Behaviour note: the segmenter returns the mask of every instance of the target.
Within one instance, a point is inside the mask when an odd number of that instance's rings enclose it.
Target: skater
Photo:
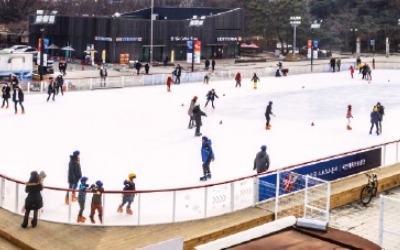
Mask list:
[[[197,96],[194,96],[191,101],[190,104],[188,111],[188,114],[190,118],[188,128],[191,129],[195,126],[195,123],[193,113],[193,108],[194,108],[198,98]]]
[[[106,87],[106,79],[108,75],[108,73],[106,68],[103,64],[100,68],[99,72],[100,76],[100,87]]]
[[[353,119],[352,112],[352,107],[350,104],[347,106],[347,110],[346,117],[348,121],[347,126],[347,130],[352,130],[352,127],[350,126],[351,120],[352,117]]]
[[[355,71],[353,66],[352,64],[349,68],[352,80],[354,77],[354,71]]]
[[[379,115],[378,117],[378,121],[379,131],[381,135],[382,133],[382,125],[383,117],[385,114],[385,110],[384,112],[385,107],[379,102],[377,102],[378,114]]]
[[[204,84],[208,84],[209,82],[210,76],[211,78],[211,73],[210,72],[206,72],[204,76],[203,82]]]
[[[277,69],[275,75],[275,77],[281,77],[280,71],[281,70]]]
[[[15,90],[14,90],[12,99],[14,103],[15,110],[15,114],[19,114],[18,113],[17,105],[19,104],[21,108],[21,114],[25,114],[24,106],[23,105],[24,99],[24,95],[23,91],[18,87],[20,86],[16,86]]]
[[[335,73],[335,69],[336,61],[334,57],[331,57],[330,61],[330,65],[333,73],[334,71]]]
[[[256,89],[257,89],[257,82],[260,81],[259,77],[255,74],[257,73],[254,73],[252,78],[251,79],[252,83],[253,81],[253,88]]]
[[[369,65],[366,64],[365,67],[365,77],[368,82],[369,84],[372,79],[372,71]]]
[[[241,87],[241,81],[242,79],[240,71],[239,73],[238,71],[235,77],[235,81],[236,83],[235,87]]]
[[[53,95],[52,100],[55,101],[56,88],[54,79],[55,78],[51,77],[48,79],[50,80],[49,83],[47,90],[48,94],[47,102],[48,102],[51,96],[52,95]]]
[[[139,75],[141,67],[142,67],[142,64],[138,61],[136,61],[135,68],[137,72],[137,75]]]
[[[6,103],[6,108],[10,107],[9,106],[9,98],[11,97],[10,93],[11,89],[8,85],[8,83],[4,83],[2,90],[2,96],[3,100],[1,108],[5,108],[4,107]]]
[[[39,176],[39,183],[43,185],[44,180],[47,176],[47,175],[44,171],[40,171]],[[25,205],[24,205],[21,210],[22,213],[25,213],[26,212]],[[32,185],[36,185],[38,183],[36,183],[32,184]],[[31,184],[25,184],[27,185],[31,185]]]
[[[270,123],[271,115],[274,115],[272,111],[272,106],[273,102],[271,101],[269,101],[268,105],[267,105],[265,113],[266,121],[266,130],[270,130],[271,127]]]
[[[89,189],[89,184],[87,183],[88,179],[89,178],[85,176],[80,179],[81,184],[80,182],[79,188],[78,199],[79,207],[80,207],[77,219],[77,223],[85,223],[86,219],[87,218],[83,216],[83,212],[85,208],[86,198],[86,191],[90,190]]]
[[[176,78],[175,80],[175,84],[180,84],[180,82],[181,70],[182,70],[180,65],[179,63],[173,72],[173,76],[174,74]]]
[[[91,205],[91,210],[90,217],[89,215],[92,224],[94,224],[97,222],[94,220],[94,216],[96,209],[98,213],[98,217],[101,224],[103,223],[102,218],[103,213],[102,198],[102,193],[104,192],[103,183],[102,181],[98,180],[93,184],[91,185],[90,189],[93,193]]]
[[[207,107],[208,104],[211,100],[212,108],[215,109],[214,102],[215,97],[218,98],[219,98],[215,91],[215,89],[212,89],[207,93],[206,98],[207,96],[207,100],[204,107]]]
[[[341,59],[339,58],[336,60],[337,72],[340,72],[341,63]]]
[[[370,129],[369,134],[372,134],[372,131],[375,125],[376,128],[376,133],[377,135],[381,134],[379,132],[378,120],[379,121],[378,107],[376,106],[374,106],[373,110],[370,115],[371,120],[370,118],[371,125]]]
[[[19,82],[18,77],[14,74],[12,74],[11,77],[11,85],[13,90],[15,90],[16,87],[19,87]]]
[[[195,121],[196,125],[195,136],[200,136],[203,134],[201,133],[200,132],[200,128],[202,125],[202,116],[206,116],[207,117],[206,113],[203,112],[200,108],[200,104],[197,100],[193,109],[193,118]]]
[[[63,89],[64,79],[62,75],[63,74],[59,74],[56,79],[56,90],[58,96],[59,93],[61,89],[61,93],[63,96]]]
[[[212,68],[212,72],[216,71],[215,70],[216,63],[214,59],[213,58],[211,64]]]
[[[203,175],[204,176],[200,177],[200,181],[206,181],[207,179],[211,179],[210,164],[212,160],[213,162],[215,158],[214,155],[211,144],[212,144],[211,140],[209,139],[205,136],[203,136],[202,139],[202,144],[201,151],[202,161]]]
[[[171,76],[168,76],[166,83],[167,87],[167,91],[170,92],[171,90],[171,85],[173,81]]]
[[[122,203],[119,206],[117,212],[122,214],[124,205],[127,203],[126,212],[128,215],[132,215],[133,213],[131,209],[131,204],[133,203],[135,195],[134,193],[123,193]],[[134,191],[136,190],[134,180],[136,178],[136,174],[132,173],[131,172],[128,176],[128,179],[123,181],[124,186],[123,191]]]
[[[21,225],[22,228],[26,228],[28,224],[29,214],[30,216],[30,211],[33,210],[33,218],[31,222],[31,224],[33,228],[37,226],[38,212],[39,209],[43,207],[43,202],[41,194],[41,191],[43,188],[39,175],[36,170],[30,173],[30,178],[27,184],[26,183],[25,192],[29,194],[28,195],[25,200],[25,213],[23,221]]]
[[[81,167],[80,162],[80,151],[76,150],[76,152],[75,150],[71,156],[70,154],[70,159],[68,173],[68,177],[69,189],[73,189],[72,194],[72,200],[73,202],[77,201],[77,198],[75,194],[75,190],[79,181],[82,177]],[[69,203],[69,191],[67,191],[65,199],[65,204],[68,205]]]
[[[267,148],[266,145],[262,145],[261,147],[261,151],[258,152],[255,157],[253,170],[256,170],[258,175],[259,174],[268,171],[270,163],[269,156],[266,151]]]
[[[149,74],[149,67],[150,69],[149,63],[146,63],[144,67],[145,71],[145,74]]]

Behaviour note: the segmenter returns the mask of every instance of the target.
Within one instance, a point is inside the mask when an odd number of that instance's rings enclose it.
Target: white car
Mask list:
[[[15,49],[12,53],[22,53],[37,54],[38,52],[39,51],[35,48],[29,46],[24,48],[19,49]]]
[[[25,49],[31,47],[27,45],[14,45],[8,48],[4,48],[6,49],[1,50],[1,52],[10,53],[12,53],[17,50]]]

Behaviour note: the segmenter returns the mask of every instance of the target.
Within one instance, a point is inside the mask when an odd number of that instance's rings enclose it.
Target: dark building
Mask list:
[[[171,55],[176,60],[186,60],[187,46],[186,42],[192,40],[201,42],[201,58],[233,58],[238,54],[239,43],[244,32],[244,13],[242,9],[202,8],[162,8],[154,7],[153,12],[150,8],[122,14],[117,13],[109,17],[96,17],[84,16],[80,17],[70,16],[57,16],[55,24],[42,26],[34,24],[34,17],[31,17],[30,34],[29,39],[31,45],[37,47],[37,42],[41,35],[51,43],[61,47],[69,45],[76,50],[71,54],[72,58],[81,59],[85,57],[84,51],[90,47],[97,51],[95,58],[96,63],[102,61],[102,51],[106,50],[106,62],[119,63],[121,55],[129,54],[129,60],[152,61],[162,62],[167,55],[171,60]],[[149,54],[153,46],[153,55]],[[57,53],[65,53],[63,50]]]

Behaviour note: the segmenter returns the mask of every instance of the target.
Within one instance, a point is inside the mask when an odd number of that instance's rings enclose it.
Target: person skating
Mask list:
[[[238,71],[235,77],[235,83],[236,81],[235,87],[241,87],[241,81],[242,79],[240,71],[239,73]]]
[[[205,84],[209,84],[210,76],[211,78],[211,73],[210,72],[206,72],[204,76],[203,83]]]
[[[214,103],[215,98],[219,98],[215,91],[215,89],[211,89],[207,94],[206,96],[207,100],[205,104],[205,106],[206,108],[208,104],[211,100],[212,107],[213,109],[215,108]]]
[[[85,176],[81,178],[80,181],[81,182],[78,189],[79,189],[78,198],[79,207],[80,207],[77,219],[78,224],[79,223],[85,223],[86,219],[87,218],[83,216],[83,212],[85,208],[86,198],[86,191],[90,190],[89,189],[89,184],[87,183],[88,179],[89,178]]]
[[[256,89],[257,89],[257,85],[258,81],[260,81],[259,77],[255,74],[257,73],[254,73],[252,78],[251,79],[252,83],[253,81],[253,88]]]
[[[355,71],[353,66],[352,64],[349,68],[351,77],[353,80],[354,76],[354,71]]]
[[[216,71],[215,70],[216,63],[215,59],[212,59],[211,65],[212,67],[212,72]]]
[[[191,101],[190,104],[188,111],[188,114],[190,118],[188,126],[189,129],[191,129],[195,126],[195,122],[193,114],[193,108],[194,108],[198,98],[197,96],[194,96]]]
[[[266,130],[270,130],[271,126],[270,123],[271,115],[273,115],[272,108],[273,101],[269,101],[268,105],[267,105],[265,113],[266,121]]]
[[[39,209],[43,207],[43,202],[41,194],[41,192],[43,188],[39,175],[37,171],[33,171],[30,175],[30,178],[27,184],[26,183],[25,192],[29,194],[28,195],[25,200],[25,213],[23,221],[21,225],[22,228],[26,228],[28,224],[29,215],[31,210],[33,210],[34,211],[33,216],[33,220],[32,218],[31,224],[33,228],[37,226],[38,213]]]
[[[195,137],[196,136],[200,136],[203,134],[201,133],[200,132],[200,128],[202,125],[202,116],[207,116],[206,113],[205,113],[200,109],[200,105],[198,101],[195,103],[195,107],[193,109],[193,115],[196,125]]]
[[[92,224],[94,224],[97,222],[94,220],[94,216],[97,209],[97,211],[99,220],[102,225],[103,221],[103,216],[102,195],[104,191],[103,184],[103,182],[99,180],[98,180],[95,182],[96,183],[91,185],[90,189],[93,193],[91,204],[91,212],[89,217],[91,221]]]
[[[379,127],[378,122],[379,120],[378,107],[374,106],[373,110],[370,115],[370,119],[371,125],[370,129],[369,134],[372,134],[372,131],[375,125],[376,128],[376,134],[379,135]]]
[[[379,115],[378,117],[378,121],[379,131],[381,135],[382,133],[382,125],[383,117],[385,114],[385,110],[384,112],[385,107],[379,102],[377,102],[378,114]]]
[[[106,87],[106,79],[108,75],[108,73],[106,68],[103,64],[100,68],[99,72],[100,76],[100,87]]]
[[[141,67],[142,67],[142,65],[138,60],[135,64],[135,68],[137,72],[137,75],[139,75]]]
[[[348,104],[347,109],[346,117],[348,121],[347,124],[347,130],[352,130],[352,127],[350,126],[351,120],[352,117],[353,119],[352,112],[352,107],[353,106],[349,105]]]
[[[2,96],[3,100],[1,108],[4,108],[5,104],[7,109],[9,106],[9,99],[11,96],[10,92],[11,90],[11,89],[8,84],[9,83],[4,83],[2,90]]]
[[[171,85],[173,81],[171,76],[168,76],[166,83],[167,87],[167,91],[170,92],[171,90]]]
[[[75,192],[78,183],[82,177],[82,174],[80,162],[80,151],[76,150],[76,152],[75,150],[71,156],[70,154],[70,159],[68,173],[68,179],[69,189],[73,189],[72,194],[72,200],[73,202],[77,201],[77,198]],[[69,202],[69,192],[68,190],[65,198],[65,202],[68,206]]]
[[[64,79],[62,74],[59,74],[56,79],[56,94],[58,95],[61,90],[61,92],[62,96],[63,95],[63,91]]]
[[[212,143],[210,139],[205,136],[203,136],[202,139],[201,153],[202,159],[202,163],[203,175],[204,176],[200,177],[200,181],[206,181],[207,179],[211,179],[210,162],[215,160],[214,153],[212,147]]]
[[[176,78],[175,80],[175,84],[180,84],[181,71],[182,69],[180,65],[179,63],[173,72],[173,76],[174,74]]]
[[[261,173],[266,172],[269,168],[270,162],[268,153],[266,151],[267,148],[266,145],[262,145],[261,147],[261,151],[259,151],[256,155],[254,162],[253,170],[256,170],[258,174]]]
[[[13,90],[15,90],[16,87],[19,87],[19,82],[18,77],[14,74],[12,74],[11,77],[11,85]]]
[[[21,114],[25,114],[25,110],[23,105],[24,99],[24,94],[22,90],[17,86],[14,90],[12,99],[14,103],[15,113],[15,114],[19,114],[18,113],[17,105],[19,104],[21,108]]]
[[[52,95],[53,95],[52,100],[55,101],[56,88],[54,79],[55,78],[51,77],[48,79],[50,80],[49,83],[47,90],[48,94],[47,102],[48,102],[51,96]]]
[[[135,194],[133,193],[123,193],[122,203],[119,206],[117,212],[122,214],[124,205],[127,204],[126,211],[126,212],[128,215],[132,215],[133,213],[131,209],[131,205],[134,201]],[[136,174],[132,173],[130,173],[127,180],[124,180],[123,184],[124,186],[123,191],[135,191],[136,189],[134,181],[135,177],[136,179]]]

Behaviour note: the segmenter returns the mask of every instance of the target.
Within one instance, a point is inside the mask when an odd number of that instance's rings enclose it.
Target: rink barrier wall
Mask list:
[[[102,197],[104,210],[102,226],[133,226],[172,223],[208,218],[226,214],[252,207],[261,206],[267,202],[274,203],[273,199],[262,201],[258,200],[260,189],[260,178],[278,173],[301,169],[301,167],[320,162],[326,162],[362,152],[380,149],[381,155],[381,166],[368,171],[374,171],[398,163],[399,149],[399,140],[390,142],[326,157],[307,162],[269,171],[264,174],[246,176],[241,178],[197,186],[169,189],[147,190],[138,190],[133,192],[116,190],[105,190]],[[78,203],[69,201],[69,205],[64,204],[66,192],[72,192],[72,190],[58,187],[51,187],[45,185],[42,194],[44,202],[44,207],[39,219],[60,223],[77,224],[76,220],[79,209]],[[0,207],[8,210],[13,213],[20,214],[26,197],[25,190],[25,182],[0,174]],[[344,189],[339,196],[332,191],[329,207],[332,208],[358,199],[362,184],[353,192]],[[123,193],[135,193],[135,200],[132,205],[133,215],[117,213],[117,208],[121,201]],[[399,185],[398,179],[394,181],[390,179],[384,180],[379,180],[380,189],[385,189]],[[90,212],[90,203],[92,195],[88,193],[84,212],[85,218]],[[355,176],[357,172],[353,172],[351,176]],[[365,183],[365,177],[363,176],[362,182]],[[360,172],[366,170],[360,168]],[[85,225],[91,225],[88,221]],[[334,182],[344,179],[340,178]]]
[[[165,85],[168,77],[171,73],[157,73],[150,74],[115,76],[107,76],[107,87],[100,87],[100,77],[71,78],[66,78],[64,84],[64,91],[81,91],[107,89],[116,88],[146,86]],[[247,78],[251,78],[255,72],[260,77],[274,77],[278,66],[256,66],[249,68],[231,66],[216,70],[211,76],[211,81],[219,80],[232,79],[233,84],[235,75],[239,71],[242,76],[242,83]],[[289,69],[288,76],[293,75],[315,73],[323,73],[332,72],[329,63],[322,63],[317,61],[313,63],[313,70],[311,73],[311,67],[309,62],[284,65]],[[21,82],[20,86],[23,91],[27,93],[47,93],[47,89],[48,81],[32,81],[28,82]],[[197,71],[193,72],[182,72],[181,79],[181,84],[185,84],[197,82],[203,82],[204,75],[209,72],[203,71]],[[375,64],[377,69],[388,69],[393,70],[400,69],[400,63],[394,62],[381,62],[377,61]],[[355,62],[347,62],[343,61],[341,65],[341,71],[349,71],[350,66],[355,66],[355,74],[359,74]]]

